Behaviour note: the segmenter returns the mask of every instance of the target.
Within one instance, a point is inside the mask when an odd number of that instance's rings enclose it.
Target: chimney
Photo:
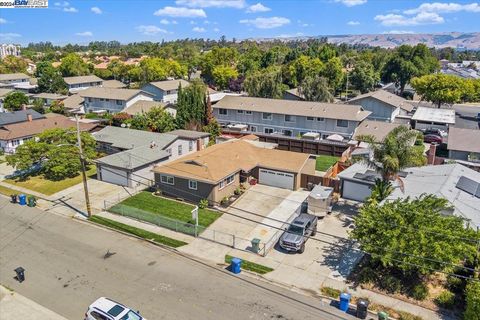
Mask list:
[[[27,120],[28,122],[32,122],[33,118],[32,120],[32,115],[31,114],[27,114]]]
[[[431,165],[435,165],[435,159],[436,149],[437,145],[435,143],[431,143],[433,144],[430,144],[430,148],[428,152],[427,164]]]

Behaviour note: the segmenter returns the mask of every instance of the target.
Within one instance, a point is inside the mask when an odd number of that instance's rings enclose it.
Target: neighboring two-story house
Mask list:
[[[340,104],[300,101],[234,96],[226,96],[212,106],[214,115],[220,124],[224,126],[239,124],[248,126],[248,131],[269,134],[278,134],[288,136],[302,136],[306,133],[313,132],[320,134],[321,139],[337,133],[347,139],[351,138],[360,122],[367,118],[372,112],[363,110],[361,106]]]
[[[140,100],[153,101],[153,95],[144,91],[135,89],[120,89],[112,88],[92,87],[87,89],[83,90],[78,93],[84,100],[84,104],[85,112],[102,111],[113,113],[119,112],[135,103],[135,102]]]
[[[360,95],[348,101],[347,104],[361,105],[363,109],[371,112],[368,118],[373,120],[393,122],[396,116],[401,115],[406,115],[413,111],[414,107],[410,102],[405,99],[387,91],[381,89]]]
[[[180,85],[184,88],[189,86],[189,82],[182,79],[175,80],[169,80],[163,81],[151,82],[143,86],[141,89],[146,92],[150,93],[154,96],[154,100],[163,102],[167,104],[171,103],[172,104],[176,104],[178,97],[178,88]]]
[[[11,74],[0,74],[0,84],[3,85],[11,85],[23,83],[29,83],[31,77],[23,73],[13,73]]]
[[[91,87],[102,87],[103,85],[103,79],[100,78],[94,75],[88,75],[86,76],[64,77],[63,79],[67,85],[69,92],[73,93],[90,88]]]

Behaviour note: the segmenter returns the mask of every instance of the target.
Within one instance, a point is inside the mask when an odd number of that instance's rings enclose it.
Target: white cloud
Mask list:
[[[265,6],[259,2],[259,3],[252,5],[248,7],[246,12],[251,13],[266,12],[271,11],[271,9]]]
[[[268,29],[280,27],[282,26],[290,23],[290,20],[286,18],[282,17],[275,17],[265,18],[259,17],[261,18],[251,19],[245,19],[238,21],[242,24],[250,25],[260,29]]]
[[[202,33],[206,31],[203,27],[194,27],[192,30],[192,31]]]
[[[79,11],[76,8],[72,7],[64,7],[63,10],[65,12],[73,13],[77,13]]]
[[[360,22],[356,21],[350,21],[346,23],[348,24],[346,25],[355,26],[360,25]]]
[[[213,31],[216,32],[220,32],[220,29],[218,28],[214,28]]]
[[[339,2],[345,5],[346,6],[351,7],[364,4],[368,1],[366,0],[335,0],[335,2]]]
[[[21,35],[17,33],[0,33],[0,39],[5,40],[12,40],[12,39],[21,37]]]
[[[166,19],[161,19],[160,22],[160,24],[166,25],[170,24],[170,21]]]
[[[101,14],[104,12],[98,7],[92,7],[91,10],[93,13],[97,14]]]
[[[162,9],[157,10],[154,14],[154,15],[159,16],[180,17],[196,18],[200,17],[201,18],[205,18],[206,14],[204,10],[202,9],[191,9],[183,7],[175,7],[167,6]]]
[[[245,0],[177,0],[174,2],[178,5],[184,5],[188,7],[195,8],[205,8],[210,7],[223,8],[227,7],[240,9],[245,7]]]
[[[69,2],[65,1],[61,2],[55,2],[54,4],[55,6],[64,7],[68,7],[70,5]]]
[[[405,10],[404,13],[407,14],[415,14],[423,12],[438,13],[448,13],[464,11],[467,12],[480,12],[480,4],[478,3],[463,4],[455,3],[442,3],[436,2],[434,3],[423,3],[418,7],[413,9]]]
[[[416,33],[412,31],[402,30],[389,30],[391,31],[386,31],[382,33],[384,34],[414,34]]]
[[[92,37],[93,35],[93,33],[89,31],[84,31],[86,32],[81,32],[75,33],[75,35],[85,37]]]
[[[6,24],[7,22],[7,20],[3,18],[0,18],[0,24]]]
[[[375,16],[374,20],[379,21],[382,25],[387,26],[414,26],[419,25],[440,24],[445,22],[444,18],[436,13],[423,12],[413,16],[408,16],[396,14],[392,14],[380,15]]]
[[[171,23],[175,25],[179,23],[175,20],[172,20]]]
[[[159,28],[159,27],[152,25],[139,25],[141,26],[137,26],[135,29],[145,35],[153,36],[159,33],[168,33],[167,30]]]
[[[196,25],[197,23],[195,21],[191,20],[189,23],[192,25]]]

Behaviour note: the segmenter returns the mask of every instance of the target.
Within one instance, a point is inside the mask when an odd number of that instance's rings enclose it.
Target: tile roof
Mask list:
[[[459,128],[451,127],[448,133],[448,149],[451,150],[470,152],[480,153],[480,130]]]
[[[159,173],[169,174],[180,177],[184,177],[203,181],[215,184],[230,175],[242,170],[248,171],[258,166],[270,169],[296,173],[300,172],[307,162],[309,158],[308,154],[272,149],[266,149],[257,147],[248,142],[241,140],[235,140],[217,144],[172,162],[156,166],[153,171]]]
[[[125,88],[127,85],[120,81],[116,80],[104,80],[102,86],[105,88]]]
[[[147,131],[124,128],[111,126],[108,126],[92,134],[96,141],[108,143],[115,147],[123,149],[132,149],[141,146],[148,145],[153,141],[161,150],[177,139],[177,136],[171,134],[151,132]]]
[[[62,115],[56,115],[40,119],[18,123],[13,124],[5,125],[0,128],[0,140],[9,140],[33,136],[39,134],[48,129],[59,128],[66,128],[76,127],[76,122]],[[80,129],[83,131],[89,131],[97,126],[97,124],[87,123],[80,123]]]
[[[7,81],[24,79],[28,79],[31,77],[23,73],[12,73],[10,74],[0,74],[0,81]]]
[[[145,113],[149,111],[154,107],[158,107],[165,108],[166,105],[164,103],[157,101],[139,100],[134,103],[128,107],[123,110],[122,112],[132,115],[140,114],[141,113]]]
[[[354,121],[362,121],[372,113],[363,110],[361,106],[353,105],[326,103],[301,101],[277,99],[258,98],[254,97],[232,96],[227,95],[211,107],[216,108],[230,109],[234,110],[238,109],[248,111],[264,112],[280,114],[286,114],[302,116],[322,117],[332,119],[338,119]]]
[[[189,82],[182,79],[177,79],[175,80],[168,80],[162,81],[150,82],[150,84],[164,91],[166,91],[178,89],[180,83],[182,86],[182,88],[189,86]]]
[[[378,141],[382,141],[390,131],[401,125],[399,124],[379,121],[365,120],[356,128],[356,130],[354,135],[354,139],[359,136],[364,135],[372,135]]]
[[[80,84],[84,83],[97,82],[101,82],[104,80],[94,75],[87,75],[85,76],[65,77],[63,78],[65,82],[69,85]]]
[[[45,116],[32,109],[28,109],[26,110],[22,110],[10,112],[0,113],[0,126],[2,126],[15,123],[24,122],[28,121],[27,115],[31,115],[33,120],[44,118]]]
[[[374,91],[363,94],[349,100],[348,103],[362,104],[358,101],[370,97],[376,99],[392,106],[396,108],[400,108],[408,112],[412,111],[414,107],[409,101],[385,90],[381,89]]]
[[[125,100],[129,100],[137,95],[141,93],[147,95],[152,96],[149,93],[136,89],[107,88],[97,87],[90,87],[90,88],[83,90],[79,93],[81,97],[100,98],[108,99]]]

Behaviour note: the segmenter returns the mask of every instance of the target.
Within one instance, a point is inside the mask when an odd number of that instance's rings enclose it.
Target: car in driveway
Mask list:
[[[431,128],[423,130],[423,134],[426,135],[432,135],[430,134],[436,135],[441,137],[445,137],[449,134],[445,131],[437,128]]]
[[[426,134],[428,135],[424,135],[424,142],[428,143],[432,143],[441,144],[443,143],[443,139],[442,137],[435,134]]]
[[[90,305],[85,315],[85,320],[147,320],[141,316],[138,311],[134,311],[122,304],[108,298],[104,297],[100,297],[94,302]]]
[[[310,214],[303,213],[295,218],[280,238],[279,240],[279,244],[281,248],[288,251],[295,252],[303,253],[305,249],[305,244],[310,236],[315,236],[317,228],[318,217]]]

